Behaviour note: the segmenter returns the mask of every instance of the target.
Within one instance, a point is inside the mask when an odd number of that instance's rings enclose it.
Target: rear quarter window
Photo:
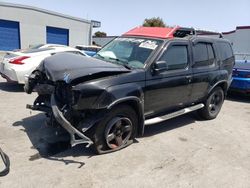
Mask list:
[[[220,56],[222,61],[225,61],[233,57],[233,52],[230,44],[226,42],[218,42],[218,45],[217,43],[219,50]]]

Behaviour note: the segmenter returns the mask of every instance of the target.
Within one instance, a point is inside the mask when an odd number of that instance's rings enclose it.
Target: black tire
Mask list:
[[[205,104],[205,107],[199,110],[198,111],[198,115],[199,113],[200,117],[206,120],[208,120],[215,119],[219,113],[221,109],[222,105],[224,101],[224,96],[225,98],[224,92],[221,87],[216,87],[216,88],[212,90],[204,104]]]
[[[105,118],[99,123],[95,126],[95,129],[94,133],[93,138],[94,143],[93,148],[97,154],[102,154],[116,151],[121,149],[133,143],[133,141],[136,135],[136,133],[138,122],[138,118],[136,113],[134,109],[128,105],[117,105],[116,107],[112,108]]]

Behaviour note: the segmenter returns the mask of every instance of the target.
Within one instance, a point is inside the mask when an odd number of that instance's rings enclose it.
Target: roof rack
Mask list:
[[[196,33],[196,32],[194,28],[189,28],[181,27],[177,29],[173,35],[175,37],[182,38],[192,35],[192,36],[197,34]]]
[[[177,27],[170,28],[172,27],[137,27],[123,34],[123,36],[138,36],[151,37],[160,38],[164,38],[164,39],[177,37],[179,38],[183,38],[187,36],[194,35],[196,35],[196,32],[194,28],[188,28],[176,26]]]

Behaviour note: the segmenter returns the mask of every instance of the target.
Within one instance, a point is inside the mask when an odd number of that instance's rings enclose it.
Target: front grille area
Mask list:
[[[70,105],[72,101],[72,97],[71,86],[67,84],[64,82],[59,82],[56,84],[55,91],[55,97],[58,103],[59,102],[63,107],[65,104]]]

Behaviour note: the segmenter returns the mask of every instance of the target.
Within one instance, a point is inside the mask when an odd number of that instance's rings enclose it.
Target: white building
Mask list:
[[[96,27],[100,26],[100,22],[94,22],[54,12],[38,8],[25,5],[12,4],[0,2],[0,50],[11,50],[15,49],[26,48],[31,45],[51,43],[64,44],[64,45],[75,46],[79,44],[87,45],[91,44],[92,40],[92,26]]]
[[[236,55],[236,59],[249,59],[250,61],[250,26],[237,26],[235,30],[228,32],[224,32],[223,34],[224,38],[225,38],[231,41],[233,45],[234,52]]]
[[[237,26],[235,30],[227,32],[222,32],[222,34],[223,38],[228,39],[230,42],[231,40],[232,45],[235,55],[236,59],[239,60],[246,59],[250,60],[250,26]],[[212,37],[216,37],[216,38],[220,36],[220,33],[216,32],[206,31],[199,30],[201,31],[196,32],[200,35]]]

